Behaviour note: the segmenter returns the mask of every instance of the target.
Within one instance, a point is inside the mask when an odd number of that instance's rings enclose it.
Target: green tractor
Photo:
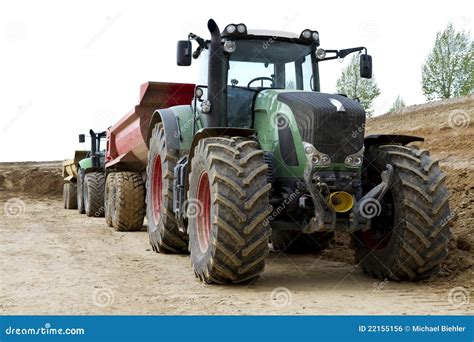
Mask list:
[[[77,208],[80,214],[85,214],[90,217],[103,217],[105,212],[104,205],[104,198],[105,176],[104,166],[105,160],[105,149],[101,150],[101,143],[106,139],[106,131],[96,133],[91,129],[89,133],[91,141],[90,145],[91,147],[84,158],[78,161],[77,170]],[[85,143],[85,134],[79,134],[79,143]]]
[[[441,220],[449,214],[448,195],[442,172],[426,151],[408,145],[423,138],[403,135],[378,135],[363,137],[366,115],[359,102],[340,94],[321,93],[319,70],[323,62],[360,52],[360,77],[372,78],[372,59],[364,47],[336,50],[321,50],[318,31],[306,29],[300,34],[248,30],[245,24],[229,24],[222,32],[211,18],[208,23],[209,41],[190,32],[187,40],[177,42],[177,64],[189,67],[193,58],[202,61],[201,72],[207,76],[195,89],[193,104],[156,110],[151,119],[147,174],[147,216],[149,237],[154,251],[168,253],[190,253],[195,275],[206,283],[241,283],[255,278],[263,272],[270,242],[277,251],[301,253],[316,252],[328,246],[338,231],[351,234],[357,262],[365,272],[382,279],[409,280],[425,278],[435,274],[446,257],[450,230]],[[197,43],[193,52],[192,40]]]

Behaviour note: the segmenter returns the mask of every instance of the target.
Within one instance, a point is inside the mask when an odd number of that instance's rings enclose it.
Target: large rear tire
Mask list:
[[[238,283],[248,281],[257,277],[263,272],[266,258],[268,254],[268,242],[270,234],[270,227],[264,223],[273,208],[269,204],[269,192],[272,185],[267,183],[267,166],[263,160],[263,152],[256,141],[238,137],[232,138],[215,137],[202,139],[196,147],[189,178],[188,207],[187,213],[192,265],[197,277],[207,283]]]
[[[145,205],[144,201],[145,191],[144,183],[142,178],[138,173],[132,172],[117,172],[115,178],[115,199],[113,209],[112,219],[113,227],[118,231],[137,231],[142,229],[145,212]]]
[[[104,200],[105,174],[100,172],[87,173],[84,179],[83,187],[84,197],[84,206],[87,217],[103,217],[105,209],[104,206]]]
[[[65,209],[77,209],[77,192],[76,183],[73,183],[69,182],[64,184],[63,190],[64,206]]]
[[[85,214],[84,198],[83,189],[83,185],[85,174],[85,170],[80,168],[79,168],[77,172],[77,208],[80,214]]]
[[[147,220],[149,237],[153,250],[157,252],[168,253],[188,253],[188,238],[186,234],[179,231],[178,226],[173,210],[173,191],[174,169],[178,160],[178,151],[168,148],[164,129],[162,123],[158,123],[153,130],[150,142],[150,149],[148,155],[147,178]]]
[[[115,207],[115,195],[116,197],[115,189],[115,179],[116,173],[111,173],[107,175],[104,194],[105,216],[106,223],[109,227],[113,227],[113,217],[115,210],[114,205]]]
[[[271,240],[274,250],[289,253],[299,254],[319,252],[329,246],[335,235],[333,232],[323,232],[307,234],[297,231],[273,231],[272,233]]]
[[[445,176],[440,170],[437,162],[431,160],[428,151],[397,145],[387,145],[370,148],[366,157],[367,165],[364,169],[366,186],[370,187],[380,181],[380,172],[385,169],[386,163],[394,166],[392,182],[387,193],[380,203],[367,202],[366,213],[371,216],[378,212],[380,216],[374,216],[371,221],[371,229],[353,234],[353,242],[357,262],[361,264],[364,272],[381,279],[389,278],[395,280],[414,280],[426,278],[436,274],[447,255],[447,246],[451,236],[450,228],[444,221],[450,214],[448,201],[449,193],[444,183]]]

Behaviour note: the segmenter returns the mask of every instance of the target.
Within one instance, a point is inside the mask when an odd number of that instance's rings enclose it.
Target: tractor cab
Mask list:
[[[105,160],[105,144],[102,148],[102,146],[105,142],[106,136],[106,131],[95,133],[92,129],[89,131],[90,139],[90,149],[87,154],[86,158],[82,159],[79,163],[81,168],[85,169],[92,168],[100,168],[104,166]],[[86,143],[85,134],[79,134],[79,143]]]
[[[245,24],[230,24],[220,33],[214,22],[210,22],[211,40],[206,40],[192,33],[188,34],[188,40],[178,42],[177,59],[178,65],[186,66],[191,64],[192,59],[201,59],[201,74],[207,73],[208,78],[200,87],[199,94],[205,94],[204,88],[209,87],[210,94],[199,99],[202,103],[201,112],[209,115],[212,111],[211,106],[215,107],[222,117],[210,122],[216,126],[251,128],[253,123],[253,110],[257,94],[268,89],[295,91],[320,91],[319,62],[344,57],[351,53],[365,51],[361,56],[361,77],[371,78],[372,73],[371,58],[364,47],[339,50],[325,50],[320,48],[319,32],[305,28],[300,34],[279,31],[259,30],[248,30]],[[193,53],[192,40],[196,41],[198,45]]]

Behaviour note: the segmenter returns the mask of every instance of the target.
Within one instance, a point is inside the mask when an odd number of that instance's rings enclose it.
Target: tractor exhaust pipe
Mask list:
[[[214,20],[211,18],[208,22],[208,28],[211,35],[211,41],[209,51],[208,84],[208,98],[211,104],[210,112],[206,115],[205,126],[208,127],[227,127],[226,104],[226,84],[225,80],[226,66],[223,47],[221,40],[221,34],[218,26]]]

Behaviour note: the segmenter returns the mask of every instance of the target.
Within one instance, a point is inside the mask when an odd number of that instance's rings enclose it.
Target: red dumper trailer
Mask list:
[[[181,106],[189,108],[194,95],[195,84],[148,82],[140,86],[140,95],[138,104],[118,122],[108,129],[107,136],[106,164],[105,166],[107,174],[104,199],[105,205],[105,215],[107,224],[119,231],[129,231],[140,230],[143,226],[143,222],[145,214],[145,193],[146,171],[148,159],[148,151],[152,130],[167,114],[160,115],[159,109],[164,107],[166,111],[179,110]]]

